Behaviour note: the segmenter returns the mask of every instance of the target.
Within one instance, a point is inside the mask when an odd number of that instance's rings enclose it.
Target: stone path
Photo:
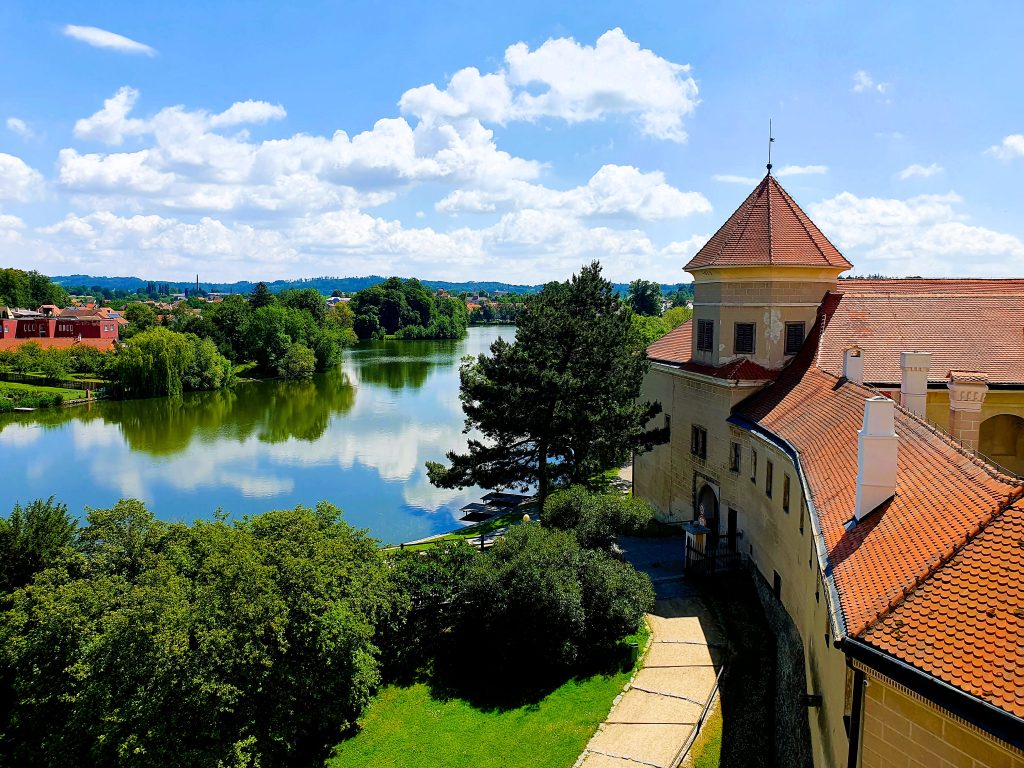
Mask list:
[[[647,617],[652,633],[651,642],[642,667],[615,703],[608,717],[588,744],[576,765],[580,768],[626,768],[640,766],[655,768],[675,768],[677,758],[689,742],[704,707],[715,688],[716,677],[727,653],[726,637],[696,592],[682,578],[681,539],[666,539],[622,539],[620,543],[629,561],[652,577],[659,598],[654,611]]]

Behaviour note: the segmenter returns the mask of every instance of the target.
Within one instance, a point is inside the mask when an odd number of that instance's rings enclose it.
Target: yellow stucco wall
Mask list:
[[[1024,768],[1024,754],[965,723],[870,670],[865,670],[869,680],[865,689],[860,760],[860,768]]]
[[[694,498],[706,482],[717,490],[720,505],[719,528],[724,547],[729,507],[736,510],[740,533],[738,549],[749,556],[769,585],[777,572],[782,579],[782,604],[792,618],[803,641],[807,692],[823,694],[823,706],[807,710],[815,766],[845,766],[849,743],[843,718],[846,708],[846,663],[844,654],[832,646],[826,601],[809,518],[796,470],[788,456],[764,440],[725,423],[733,405],[751,393],[752,389],[735,389],[661,366],[653,366],[644,383],[643,398],[659,400],[671,415],[671,443],[639,456],[634,465],[634,494],[651,502],[664,522],[694,520]],[[707,457],[704,461],[690,455],[690,436],[693,423],[708,429]],[[741,464],[738,473],[729,469],[730,443],[734,441],[741,445]],[[767,461],[773,465],[773,492],[770,499],[765,493]],[[786,476],[790,479],[790,511],[783,511],[783,490]],[[751,481],[751,450],[758,451],[757,471]]]

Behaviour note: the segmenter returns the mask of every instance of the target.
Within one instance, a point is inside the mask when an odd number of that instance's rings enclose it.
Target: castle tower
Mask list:
[[[769,370],[780,369],[799,348],[815,321],[817,310],[826,292],[835,288],[839,274],[853,267],[816,226],[769,172],[712,238],[684,267],[694,277],[694,306],[691,360],[717,368],[743,357]]]

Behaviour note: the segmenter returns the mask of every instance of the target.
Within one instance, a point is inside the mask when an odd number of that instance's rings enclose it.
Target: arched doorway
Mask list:
[[[717,494],[712,486],[705,484],[698,495],[697,516],[698,521],[703,517],[705,526],[709,529],[708,544],[709,550],[714,552],[717,547],[719,536],[719,504]]]
[[[1024,475],[1024,418],[1011,414],[1000,414],[981,422],[978,450],[992,461],[1019,475]]]

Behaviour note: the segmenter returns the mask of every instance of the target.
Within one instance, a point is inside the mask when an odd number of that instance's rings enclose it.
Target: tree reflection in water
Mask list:
[[[350,354],[359,382],[384,386],[392,390],[417,389],[422,387],[437,367],[450,367],[461,346],[461,342],[453,340],[415,341],[403,341],[388,340],[361,344]]]
[[[240,442],[252,436],[265,443],[279,443],[291,438],[311,442],[318,440],[325,432],[332,416],[347,414],[355,404],[356,390],[346,373],[339,367],[305,380],[283,381],[241,382],[230,388],[208,392],[188,393],[180,397],[103,402],[76,408],[39,411],[32,414],[31,421],[44,427],[57,427],[75,419],[87,423],[95,421],[117,425],[130,448],[156,456],[169,456],[182,452],[196,439],[206,443],[227,438]]]

